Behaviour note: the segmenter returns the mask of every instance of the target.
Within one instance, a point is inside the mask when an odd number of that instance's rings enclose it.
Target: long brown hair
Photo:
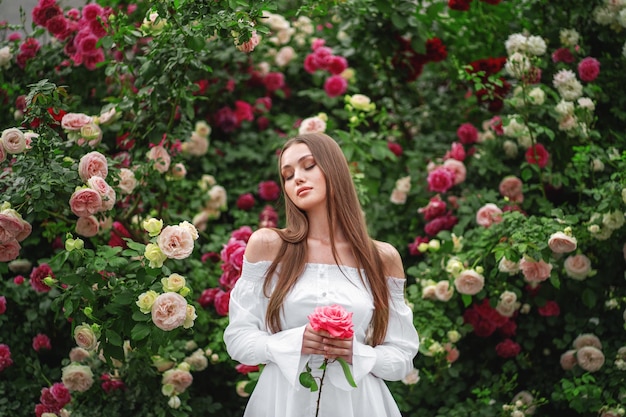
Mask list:
[[[317,164],[325,176],[327,193],[327,215],[329,220],[331,249],[336,263],[338,258],[334,240],[334,230],[341,230],[349,243],[352,253],[358,264],[360,278],[369,283],[374,302],[374,311],[372,321],[372,335],[370,343],[374,346],[380,344],[384,341],[389,318],[389,290],[387,286],[383,262],[376,244],[370,237],[346,159],[337,142],[326,134],[320,133],[310,133],[296,136],[288,140],[283,147],[278,160],[279,170],[283,152],[295,143],[302,143],[308,146]],[[293,287],[304,269],[307,258],[307,239],[309,224],[307,215],[290,200],[285,192],[284,179],[281,174],[280,180],[285,198],[286,226],[285,230],[275,229],[282,239],[282,244],[276,257],[268,269],[264,284],[264,293],[270,298],[266,313],[266,324],[272,332],[280,331],[280,316],[285,297]],[[280,263],[280,267],[274,289],[269,296],[274,274]],[[361,273],[361,269],[365,272],[365,278]]]

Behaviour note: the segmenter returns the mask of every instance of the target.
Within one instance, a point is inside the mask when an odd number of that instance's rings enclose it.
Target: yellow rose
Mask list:
[[[161,280],[162,285],[165,292],[177,292],[185,287],[186,281],[184,277],[176,273],[173,273],[168,277]]]
[[[160,219],[153,218],[149,218],[149,219],[144,220],[142,224],[143,228],[149,233],[149,236],[153,237],[159,235],[163,227],[163,221]]]

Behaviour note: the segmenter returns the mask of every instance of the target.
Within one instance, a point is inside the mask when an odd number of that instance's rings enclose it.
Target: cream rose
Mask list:
[[[194,326],[194,322],[197,317],[196,311],[194,306],[188,304],[187,307],[186,315],[184,323],[183,322],[183,326],[186,330]]]
[[[435,295],[438,300],[447,302],[451,299],[454,293],[454,287],[451,286],[449,280],[438,281],[435,287]]]
[[[173,389],[173,395],[177,395],[183,393],[190,386],[193,381],[193,375],[188,371],[176,368],[177,369],[171,369],[167,371],[163,374],[162,381],[163,386],[170,385]]]
[[[227,201],[227,193],[224,187],[219,185],[213,185],[208,192],[208,195],[210,199],[205,206],[209,209],[216,209],[225,208]]]
[[[589,276],[591,272],[591,261],[586,255],[582,254],[569,256],[564,262],[564,268],[567,275],[571,278],[578,280],[583,280]]]
[[[163,266],[163,264],[168,257],[163,253],[158,245],[151,243],[146,245],[144,253],[145,258],[149,260],[149,266],[152,268],[159,268]]]
[[[519,263],[506,259],[506,257],[502,257],[500,261],[499,262],[498,267],[499,271],[513,275],[517,274],[519,271]]]
[[[83,348],[79,347],[75,347],[70,350],[69,357],[70,361],[75,362],[81,362],[91,356],[91,353],[87,350]]]
[[[194,240],[196,240],[200,237],[198,231],[195,226],[191,223],[187,221],[183,221],[177,226],[187,229],[188,231],[191,235]]]
[[[6,47],[0,48],[0,67],[8,68],[10,64],[13,57],[13,54],[12,54],[9,46],[4,46]]]
[[[468,269],[461,272],[455,279],[454,284],[458,292],[462,294],[471,295],[475,295],[483,289],[484,285],[484,277],[476,271],[472,269]]]
[[[187,315],[187,303],[184,297],[177,293],[171,292],[167,292],[159,295],[155,300],[151,309],[152,321],[156,326],[165,331],[170,331],[183,325]]]
[[[603,365],[605,361],[605,357],[601,350],[595,347],[591,346],[585,346],[576,351],[576,356],[577,362],[580,367],[586,371],[591,372],[595,372],[599,370]]]
[[[502,316],[509,317],[513,316],[520,304],[517,300],[517,296],[514,292],[508,291],[504,291],[500,296],[496,309]]]
[[[574,251],[577,247],[577,239],[563,232],[556,232],[551,235],[548,241],[548,244],[551,250],[555,253],[568,253]]]
[[[127,194],[131,194],[134,190],[137,185],[137,181],[135,175],[133,171],[127,168],[121,168],[118,174],[119,181],[118,186],[122,192],[122,193]]]
[[[96,151],[85,154],[79,161],[78,172],[81,179],[86,182],[93,176],[98,176],[104,179],[108,176],[108,169],[107,160],[104,155]]]
[[[102,138],[102,131],[100,127],[96,124],[92,122],[85,125],[80,128],[80,137],[77,142],[78,145],[81,146],[86,143],[93,148],[99,144]]]
[[[209,141],[207,137],[200,134],[196,132],[193,132],[189,140],[182,144],[182,151],[190,155],[197,156],[202,156],[206,154],[208,150],[209,146]]]
[[[27,146],[26,139],[24,134],[20,129],[15,128],[4,129],[1,135],[0,140],[2,143],[5,151],[9,154],[17,154],[21,153],[25,150]]]
[[[595,335],[591,333],[586,333],[578,335],[573,342],[573,346],[576,350],[586,346],[592,346],[600,350],[602,349],[602,344],[599,338]]]
[[[189,356],[184,359],[185,362],[189,364],[192,370],[197,371],[202,371],[208,367],[208,360],[202,349],[198,349]]]
[[[152,312],[152,306],[157,298],[159,294],[153,290],[149,290],[139,295],[136,304],[139,307],[141,312],[145,314]]]
[[[299,134],[312,133],[318,132],[325,133],[327,125],[325,121],[317,116],[307,118],[302,121],[299,128]]]
[[[194,247],[194,240],[192,235],[188,228],[179,226],[166,226],[161,232],[157,239],[157,243],[162,252],[169,258],[176,259],[185,259],[192,254]]]
[[[7,154],[3,144],[3,142],[0,138],[0,163],[4,162],[6,160]]]
[[[62,369],[62,377],[61,379],[64,385],[72,392],[85,392],[91,387],[94,381],[93,378],[93,373],[90,367],[84,365],[70,364]]]
[[[153,237],[159,235],[163,227],[163,223],[162,219],[152,218],[153,217],[146,219],[142,222],[142,226],[144,230],[148,232],[149,236]]]
[[[160,279],[163,287],[163,291],[168,292],[177,292],[186,286],[186,281],[184,277],[176,273],[172,273],[169,277]]]

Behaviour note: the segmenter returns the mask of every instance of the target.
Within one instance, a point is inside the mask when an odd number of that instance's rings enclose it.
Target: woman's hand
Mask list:
[[[332,337],[328,332],[324,331],[317,332],[313,330],[310,324],[307,324],[303,335],[302,354],[313,354],[322,355],[327,359],[343,358],[347,362],[351,364],[352,362],[353,346],[353,338],[345,339]]]

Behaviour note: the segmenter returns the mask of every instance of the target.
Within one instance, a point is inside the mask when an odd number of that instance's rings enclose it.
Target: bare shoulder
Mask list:
[[[282,244],[282,240],[279,234],[275,230],[267,228],[260,228],[252,233],[247,243],[244,255],[247,261],[253,263],[263,261],[273,261],[277,254]]]
[[[381,256],[384,265],[385,275],[397,278],[405,278],[404,268],[401,257],[398,251],[394,246],[389,243],[380,241],[374,241],[377,248]]]

